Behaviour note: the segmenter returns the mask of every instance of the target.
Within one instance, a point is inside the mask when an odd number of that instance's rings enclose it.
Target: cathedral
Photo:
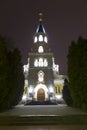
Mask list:
[[[23,66],[25,78],[24,95],[23,93],[22,101],[26,103],[29,103],[33,101],[38,101],[43,102],[45,101],[56,102],[61,99],[62,99],[62,92],[64,80],[64,76],[59,74],[59,65],[55,64],[55,61],[53,53],[51,51],[50,46],[49,48],[48,36],[46,32],[42,22],[42,18],[40,16],[38,25],[33,39],[33,44],[31,49],[31,53],[30,51],[28,57],[28,64]]]

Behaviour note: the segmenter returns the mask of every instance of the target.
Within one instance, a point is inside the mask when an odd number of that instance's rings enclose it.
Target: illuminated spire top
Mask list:
[[[45,31],[44,27],[42,23],[42,13],[39,13],[39,23],[37,27],[36,32],[34,36],[34,43],[48,43],[48,40],[47,35]]]
[[[39,22],[42,22],[42,18],[43,14],[41,13],[39,13]]]
[[[41,13],[39,13],[39,24],[36,31],[37,32],[45,33],[45,30],[42,24],[42,18],[43,14]]]

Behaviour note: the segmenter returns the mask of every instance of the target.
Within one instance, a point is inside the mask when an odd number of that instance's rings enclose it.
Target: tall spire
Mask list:
[[[37,32],[45,33],[45,30],[42,24],[42,18],[43,14],[41,13],[37,14],[39,15],[39,24],[36,31]]]
[[[44,43],[42,42],[48,43],[48,40],[47,35],[45,31],[44,27],[42,23],[42,18],[43,14],[41,13],[38,14],[39,18],[39,22],[38,26],[36,30],[36,32],[34,36],[34,43],[38,43],[36,42],[42,43],[40,42]]]

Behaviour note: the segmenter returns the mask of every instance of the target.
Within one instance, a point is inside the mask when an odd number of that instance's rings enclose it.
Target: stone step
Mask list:
[[[57,105],[57,103],[56,102],[46,101],[34,101],[30,102],[26,102],[25,106],[26,105]]]
[[[87,122],[87,115],[70,115],[66,116],[68,115],[64,116],[54,116],[56,115],[46,116],[47,115],[43,116],[42,115],[40,116],[0,116],[0,125],[55,125],[68,124],[66,125],[75,124],[83,124],[81,125],[85,124],[86,126]]]

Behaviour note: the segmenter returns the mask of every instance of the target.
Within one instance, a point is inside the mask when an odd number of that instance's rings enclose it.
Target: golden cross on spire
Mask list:
[[[42,18],[43,14],[41,13],[39,13],[39,22],[42,22]]]

